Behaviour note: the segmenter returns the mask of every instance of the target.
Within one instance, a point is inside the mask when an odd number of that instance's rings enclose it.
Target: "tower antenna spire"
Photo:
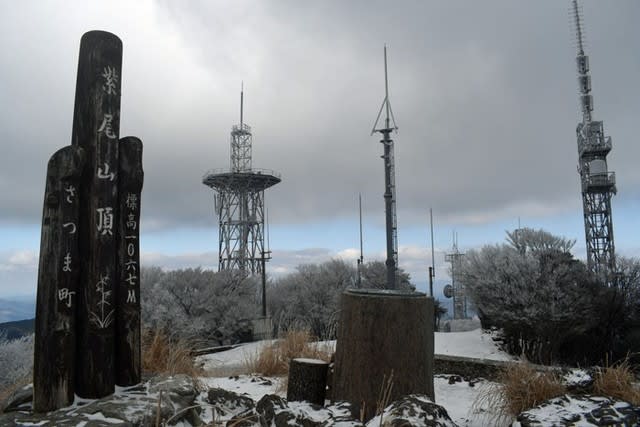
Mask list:
[[[582,25],[582,19],[580,15],[580,11],[576,0],[572,0],[574,20],[576,32],[576,37],[578,50],[578,54],[584,54],[583,34]]]
[[[383,129],[376,129],[382,113],[383,109],[385,110],[385,129],[390,129],[395,131],[399,130],[398,129],[389,99],[388,80],[387,52],[387,47],[385,43],[384,48],[384,65],[385,87],[385,97],[382,103],[375,122],[371,132],[372,136],[375,132],[379,132]],[[390,128],[390,125],[391,121],[394,127]]]
[[[241,83],[240,110],[240,126],[242,129],[243,125],[243,80]]]

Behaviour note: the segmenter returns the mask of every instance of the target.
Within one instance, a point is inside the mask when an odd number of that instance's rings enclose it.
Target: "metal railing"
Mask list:
[[[615,176],[615,172],[606,172],[600,173],[587,175],[584,179],[585,185],[588,187],[608,187],[615,186],[616,180]]]
[[[281,175],[277,172],[273,170],[267,169],[257,168],[253,168],[248,171],[239,172],[235,172],[227,168],[218,168],[212,169],[207,171],[203,176],[203,180],[212,175],[233,174],[244,175],[248,174],[261,175],[268,175],[273,176],[279,179],[281,178]]]

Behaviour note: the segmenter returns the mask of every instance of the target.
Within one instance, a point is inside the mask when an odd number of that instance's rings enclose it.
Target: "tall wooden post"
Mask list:
[[[393,384],[389,402],[410,394],[424,394],[434,400],[433,367],[434,338],[433,329],[433,300],[418,292],[383,290],[350,289],[343,293],[340,319],[336,349],[332,396],[333,400],[345,400],[354,404],[358,411],[363,411],[366,421],[374,416],[382,387],[391,376]]]
[[[142,166],[142,142],[137,137],[125,137],[120,140],[119,155],[118,191],[119,195],[118,246],[118,255],[119,277],[117,290],[115,359],[116,365],[116,384],[122,386],[129,386],[139,383],[141,379],[140,304],[140,252],[139,245],[141,193],[144,178]]]
[[[87,160],[82,176],[79,248],[83,259],[79,282],[78,317],[76,394],[85,398],[100,398],[113,392],[115,383],[114,360],[115,303],[113,294],[118,280],[116,265],[116,242],[118,210],[118,188],[117,184],[122,52],[122,43],[116,35],[101,31],[91,31],[83,35],[80,46],[72,139],[72,145],[84,148]]]
[[[44,201],[39,266],[35,334],[34,373],[33,377],[34,387],[33,409],[37,412],[47,412],[70,404],[74,397],[75,339],[75,312],[77,300],[77,281],[81,260],[78,253],[78,225],[79,203],[78,184],[83,164],[82,148],[67,146],[54,153],[48,163]]]

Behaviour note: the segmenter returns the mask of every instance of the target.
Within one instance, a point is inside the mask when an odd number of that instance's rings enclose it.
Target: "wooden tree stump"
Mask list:
[[[345,400],[351,402],[358,412],[363,412],[367,421],[375,415],[381,391],[387,379],[393,375],[391,392],[387,404],[403,396],[411,394],[424,394],[434,400],[433,371],[433,299],[421,293],[396,290],[380,290],[352,289],[344,292],[342,296],[341,314],[336,349],[332,396],[333,400]]]
[[[287,401],[305,401],[324,406],[327,382],[327,376],[329,363],[318,359],[295,358],[290,361],[287,394]]]
[[[75,315],[78,274],[81,262],[78,252],[78,182],[83,166],[83,152],[81,148],[67,146],[55,152],[48,164],[44,202],[39,265],[35,333],[34,372],[34,394],[33,407],[36,412],[47,412],[70,404],[74,397],[75,349]]]

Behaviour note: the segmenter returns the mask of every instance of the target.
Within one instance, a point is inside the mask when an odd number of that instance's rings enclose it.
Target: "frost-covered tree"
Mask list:
[[[268,294],[269,306],[279,333],[290,329],[308,328],[312,334],[322,338],[335,338],[341,294],[346,289],[357,285],[357,269],[351,264],[339,259],[335,259],[319,264],[304,264],[297,267],[296,271],[280,278],[271,283]],[[362,288],[383,288],[386,281],[386,268],[383,262],[375,261],[366,263],[362,267]],[[415,289],[410,283],[410,275],[400,269],[399,274],[401,287],[405,289]]]
[[[309,329],[311,333],[318,337],[331,338],[335,335],[335,328],[340,296],[345,289],[356,286],[356,271],[354,267],[342,260],[334,259],[321,264],[304,264],[297,267],[296,271],[280,278],[271,284],[268,294],[270,310],[275,321],[279,333],[291,329]]]
[[[32,372],[33,365],[34,335],[25,336],[14,340],[9,340],[4,332],[0,332],[0,391],[11,385],[12,385],[26,377]]]
[[[221,344],[240,341],[247,338],[250,330],[250,320],[257,316],[256,296],[257,284],[256,280],[236,272],[215,272],[198,268],[183,269],[164,272],[157,267],[143,268],[141,285],[143,325],[150,328],[162,329],[176,336],[211,341]]]
[[[386,276],[387,274],[387,269],[386,264],[382,261],[375,260],[363,264],[361,268],[362,287],[365,288],[378,289],[382,289],[386,288],[387,280]],[[397,274],[397,285],[398,289],[411,290],[415,290],[415,288],[410,281],[410,275],[400,268],[399,267]]]
[[[508,230],[506,241],[515,249],[522,254],[529,252],[537,253],[552,250],[550,251],[570,252],[577,240],[573,239],[569,239],[561,236],[556,236],[542,229],[537,230],[526,228],[520,228],[510,232]]]
[[[486,246],[479,250],[468,251],[461,264],[459,279],[466,289],[475,306],[484,327],[492,326],[501,327],[511,352],[522,353],[535,362],[547,363],[565,357],[567,344],[575,337],[590,333],[599,325],[599,303],[603,300],[605,289],[580,261],[574,259],[568,250],[572,245],[571,241],[544,232],[535,232],[532,239],[520,240],[518,245],[513,244],[513,234],[509,234],[508,240],[511,244]]]
[[[608,293],[608,302],[603,320],[608,323],[608,328],[611,332],[611,339],[614,343],[615,350],[620,358],[628,354],[636,361],[640,363],[640,258],[622,257],[616,258],[617,276],[615,283]]]

